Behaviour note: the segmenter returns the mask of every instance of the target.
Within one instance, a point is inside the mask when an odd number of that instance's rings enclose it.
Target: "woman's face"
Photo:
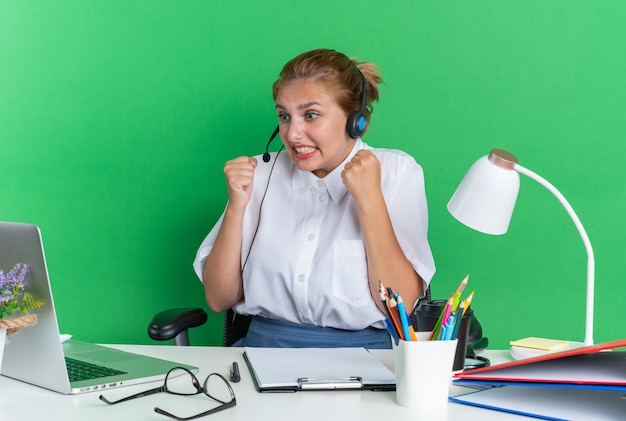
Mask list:
[[[288,83],[281,87],[276,96],[276,108],[279,120],[280,136],[290,157],[298,169],[312,172],[318,177],[322,178],[336,168],[349,154],[355,142],[347,135],[346,128],[347,115],[335,102],[331,94],[323,83],[305,79],[300,79]]]

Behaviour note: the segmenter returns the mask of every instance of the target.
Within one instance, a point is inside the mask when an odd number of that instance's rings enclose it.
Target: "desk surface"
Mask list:
[[[220,420],[243,420],[292,418],[301,421],[325,419],[360,419],[364,420],[413,419],[417,413],[421,419],[438,420],[480,419],[484,421],[495,420],[522,420],[528,418],[501,412],[482,409],[455,403],[448,403],[445,409],[428,411],[405,408],[395,403],[395,392],[345,391],[336,392],[330,391],[286,393],[257,393],[243,358],[243,348],[151,346],[145,345],[108,345],[115,348],[198,366],[200,370],[198,377],[202,380],[211,372],[219,372],[227,377],[233,361],[239,362],[242,380],[232,385],[237,398],[237,406],[201,419]],[[214,404],[202,395],[191,397],[174,396],[161,393],[109,407],[98,399],[99,393],[95,392],[76,396],[63,395],[0,376],[0,420],[42,420],[46,419],[81,420],[167,420],[168,418],[153,412],[156,405],[180,416],[191,415],[213,408]],[[158,386],[155,382],[105,391],[106,397],[116,399]],[[492,363],[500,363],[511,359],[506,351],[486,351],[482,354],[491,359]],[[392,351],[372,351],[384,364],[393,370],[393,358]],[[459,394],[468,390],[451,384],[451,394]]]

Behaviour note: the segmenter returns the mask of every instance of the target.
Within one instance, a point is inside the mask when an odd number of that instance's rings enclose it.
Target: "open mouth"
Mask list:
[[[299,146],[293,148],[295,152],[295,156],[299,159],[304,159],[309,157],[315,154],[317,150],[316,148],[309,146]]]

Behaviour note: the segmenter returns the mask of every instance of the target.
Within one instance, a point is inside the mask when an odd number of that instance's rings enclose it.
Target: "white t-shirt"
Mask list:
[[[357,138],[355,146],[346,160],[324,178],[319,178],[312,173],[298,170],[286,153],[274,153],[267,164],[258,157],[259,162],[255,170],[253,191],[244,216],[242,258],[245,300],[237,305],[236,310],[241,313],[261,316],[277,320],[358,331],[369,326],[384,328],[384,316],[377,307],[369,289],[365,249],[355,203],[341,180],[341,173],[345,164],[361,149],[371,149],[381,163],[381,186],[397,239],[406,256],[423,280],[425,290],[436,270],[427,237],[428,217],[423,172],[421,168],[409,154],[395,150],[372,148]],[[210,253],[222,221],[223,214],[199,247],[194,264],[195,272],[201,280],[206,256]]]

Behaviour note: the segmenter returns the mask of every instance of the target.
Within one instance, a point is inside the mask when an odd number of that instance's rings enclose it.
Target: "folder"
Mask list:
[[[493,387],[449,398],[450,401],[473,406],[548,420],[604,421],[624,419],[626,412],[626,399],[623,398],[625,392],[595,389],[588,390],[581,388],[562,387],[552,388],[544,385],[538,387],[533,385]]]
[[[312,390],[395,390],[395,374],[365,348],[274,348],[244,347],[244,357],[258,392],[290,392]]]
[[[612,341],[563,351],[472,370],[460,373],[454,375],[455,380],[470,381],[480,381],[484,383],[496,382],[515,383],[547,383],[576,385],[580,387],[591,388],[595,386],[626,386],[626,352],[609,352],[618,348],[626,347],[626,339]]]
[[[615,351],[626,346],[626,339],[612,341],[543,355],[535,357],[454,374],[454,383],[461,386],[476,387],[478,391],[448,398],[453,402],[551,420],[609,420],[626,419],[626,351]]]

